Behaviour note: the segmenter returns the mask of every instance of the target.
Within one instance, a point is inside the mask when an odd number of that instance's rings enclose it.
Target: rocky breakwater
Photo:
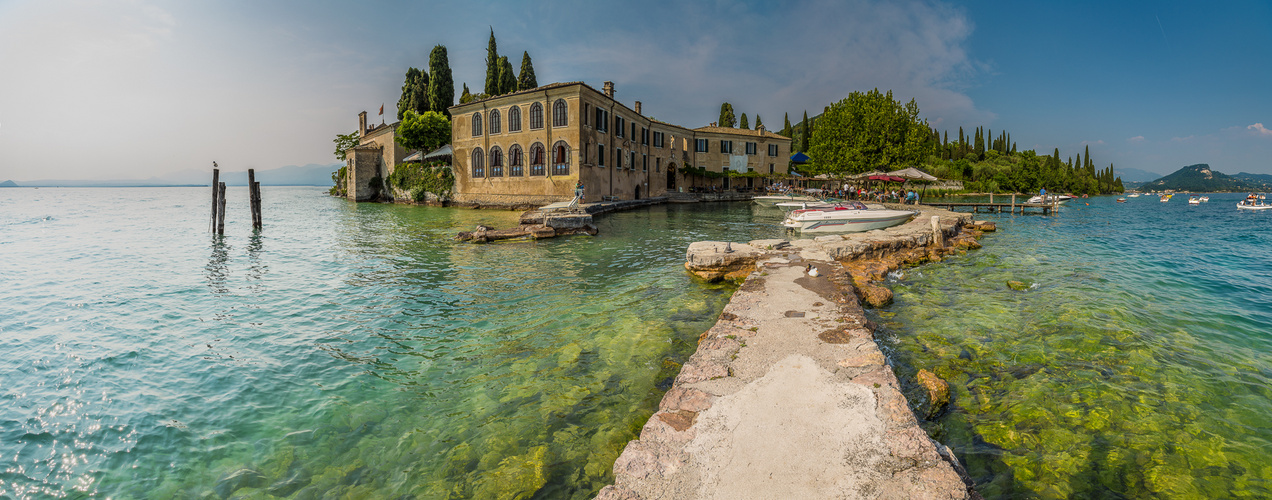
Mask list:
[[[629,443],[614,464],[615,484],[601,490],[598,499],[731,498],[980,498],[952,451],[925,435],[874,337],[874,325],[865,318],[856,284],[869,275],[851,272],[850,264],[884,260],[884,269],[907,262],[930,261],[974,246],[977,227],[966,214],[929,210],[908,224],[866,234],[825,236],[807,240],[761,240],[748,243],[702,242],[691,244],[686,256],[686,269],[706,279],[745,279],[715,325],[700,337],[698,351],[689,359],[636,440]]]
[[[579,210],[549,212],[537,210],[528,210],[521,215],[518,226],[509,229],[499,230],[484,226],[478,226],[474,231],[457,233],[456,240],[478,243],[483,243],[506,239],[526,238],[533,239],[550,238],[563,235],[580,234],[596,235],[598,231],[593,222],[592,214]]]

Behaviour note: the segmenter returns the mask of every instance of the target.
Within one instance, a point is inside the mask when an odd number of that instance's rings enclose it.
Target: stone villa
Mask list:
[[[452,201],[461,205],[521,207],[542,205],[572,199],[577,182],[583,181],[587,202],[609,199],[636,199],[659,196],[693,186],[708,187],[758,186],[755,178],[705,178],[683,175],[679,169],[685,164],[716,172],[732,171],[786,174],[792,139],[767,131],[710,126],[690,129],[646,117],[638,100],[632,108],[616,100],[613,83],[606,81],[601,92],[581,82],[556,83],[451,107],[454,189]],[[365,112],[359,115],[360,144],[349,154],[349,196],[357,200],[369,199],[376,193],[364,185],[372,176],[386,177],[407,153],[392,140],[397,123],[367,129]]]

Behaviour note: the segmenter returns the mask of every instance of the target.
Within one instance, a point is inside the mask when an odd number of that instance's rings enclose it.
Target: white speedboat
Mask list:
[[[1127,198],[1136,198],[1140,196],[1142,196],[1138,193],[1131,193],[1126,195]]]
[[[870,210],[861,202],[846,202],[834,207],[822,209],[801,209],[793,211],[781,224],[786,227],[799,230],[804,233],[825,232],[860,232],[889,227],[904,223],[919,213],[918,211],[881,209]]]
[[[1027,203],[1034,204],[1039,204],[1043,203],[1052,204],[1062,204],[1074,198],[1073,196],[1063,195],[1046,195],[1048,196],[1035,195],[1027,200]]]
[[[1209,197],[1207,196],[1203,196],[1199,197],[1199,199],[1200,202],[1205,203],[1209,201]]]
[[[1201,201],[1200,197],[1194,196],[1190,196],[1188,200],[1188,204],[1193,205],[1198,205],[1202,202]]]
[[[774,206],[778,203],[789,202],[806,202],[815,203],[820,201],[810,196],[782,194],[784,195],[772,195],[756,196],[752,198],[754,203],[764,206]]]
[[[1263,210],[1272,209],[1272,205],[1261,203],[1247,203],[1246,201],[1242,201],[1237,204],[1237,209],[1250,210]]]

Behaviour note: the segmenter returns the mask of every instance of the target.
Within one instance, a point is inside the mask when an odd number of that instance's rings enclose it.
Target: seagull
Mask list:
[[[806,267],[806,271],[808,275],[812,277],[816,277],[820,275],[818,269],[811,264],[810,264]]]

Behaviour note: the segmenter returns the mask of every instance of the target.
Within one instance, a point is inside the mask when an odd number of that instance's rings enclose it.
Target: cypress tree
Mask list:
[[[789,120],[789,114],[784,112],[784,127],[781,134],[782,135],[789,138],[793,138],[793,133],[792,126]]]
[[[411,108],[415,110],[417,114],[422,114],[427,111],[431,110],[431,104],[429,100],[428,94],[429,72],[420,71],[413,85]]]
[[[397,119],[401,120],[408,109],[412,109],[412,105],[414,100],[413,94],[417,77],[418,79],[419,70],[410,66],[406,73],[401,95],[397,105]]]
[[[736,126],[736,120],[733,109],[730,103],[724,102],[721,106],[719,120],[717,125],[720,127],[725,127],[732,128]]]
[[[518,81],[518,90],[529,90],[537,87],[537,81],[530,57],[527,52],[523,51],[523,58],[521,65]]]
[[[431,75],[427,87],[427,92],[430,109],[442,113],[448,117],[450,116],[449,109],[454,103],[455,95],[452,75],[448,60],[447,50],[444,45],[437,45],[431,50],[429,68]],[[463,92],[468,95],[468,90],[465,83]]]
[[[809,138],[811,135],[811,127],[808,119],[807,112],[805,109],[802,125],[803,130],[801,140],[801,152],[808,152],[810,142]]]
[[[490,96],[501,95],[499,84],[500,61],[497,52],[497,47],[496,40],[493,33],[493,28],[491,28],[488,44],[488,51],[486,61],[486,76],[484,89],[484,93]]]
[[[984,151],[984,141],[981,127],[977,127],[975,137],[974,151],[978,158],[983,157]]]
[[[462,94],[460,98],[460,104],[464,104],[470,102],[472,98],[471,94],[465,82],[463,86]]]
[[[763,126],[761,117],[757,114],[756,118],[755,129],[758,130]]]
[[[739,127],[742,129],[749,129],[749,124],[747,116],[744,112],[740,119],[740,123]]]
[[[500,95],[510,93],[516,91],[518,83],[516,76],[510,62],[506,56],[501,56],[499,60],[499,87]]]

